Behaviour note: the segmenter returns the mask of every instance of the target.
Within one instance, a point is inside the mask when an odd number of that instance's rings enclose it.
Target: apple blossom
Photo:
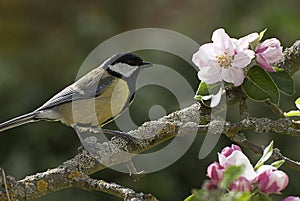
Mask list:
[[[274,69],[269,65],[278,61],[282,58],[282,47],[279,40],[275,38],[271,38],[266,40],[261,43],[259,43],[257,47],[255,49],[256,62],[263,68],[267,71],[274,72]]]
[[[257,33],[252,33],[248,35],[241,38],[237,40],[238,39],[232,39],[236,41],[236,43],[237,47],[235,48],[239,48],[243,50],[248,50],[249,48],[250,43],[258,39],[259,38],[259,34]]]
[[[220,165],[224,167],[224,168],[228,168],[230,166],[239,166],[243,165],[245,169],[241,175],[250,181],[252,181],[256,176],[256,174],[252,165],[247,157],[241,150],[237,145],[232,145],[231,148],[227,147],[224,148],[218,155]]]
[[[242,151],[240,147],[234,144],[232,144],[231,147],[226,147],[222,149],[221,154],[227,157],[232,154],[233,151],[235,150]]]
[[[195,65],[199,67],[198,77],[202,81],[208,84],[213,84],[222,81],[230,82],[237,86],[241,85],[243,81],[245,76],[243,70],[251,61],[254,57],[254,52],[248,49],[240,48],[238,46],[237,40],[230,38],[224,29],[218,29],[213,32],[212,39],[213,43],[203,44],[199,49],[193,56],[192,60]]]
[[[262,165],[257,171],[257,176],[254,181],[258,183],[258,186],[261,192],[266,193],[275,193],[279,192],[285,188],[287,186],[288,182],[288,176],[283,171],[279,170],[278,170],[274,167],[270,165]]]
[[[203,185],[202,187],[207,190],[210,191],[218,189],[218,185],[211,181],[206,181]]]
[[[245,191],[250,192],[252,191],[252,189],[251,182],[247,179],[244,177],[239,177],[237,180],[232,183],[229,189],[232,191],[247,192]]]
[[[224,168],[217,162],[213,162],[215,163],[210,164],[207,169],[207,176],[210,178],[213,183],[217,184],[222,180],[224,173]]]
[[[284,199],[282,200],[285,201],[300,201],[300,198],[295,196],[289,196]]]

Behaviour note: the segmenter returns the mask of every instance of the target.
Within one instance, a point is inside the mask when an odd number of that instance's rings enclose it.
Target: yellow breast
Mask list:
[[[89,126],[95,126],[100,125],[102,126],[115,118],[124,110],[124,108],[128,103],[130,92],[127,84],[125,80],[119,79],[114,79],[111,84],[107,87],[96,97],[92,99],[86,99],[73,101],[72,103],[67,103],[63,104],[59,107],[60,119],[65,124],[72,126],[75,124],[81,124]]]

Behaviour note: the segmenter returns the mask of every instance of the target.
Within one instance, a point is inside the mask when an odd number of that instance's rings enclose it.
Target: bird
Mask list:
[[[29,123],[42,120],[53,121],[59,121],[66,125],[74,128],[78,126],[86,128],[87,127],[102,127],[117,118],[132,102],[134,98],[136,81],[140,70],[153,65],[152,63],[144,61],[141,57],[133,53],[125,53],[117,53],[106,60],[99,66],[95,68],[70,85],[65,88],[50,99],[41,106],[32,112],[22,115],[7,121],[0,124],[0,132]]]

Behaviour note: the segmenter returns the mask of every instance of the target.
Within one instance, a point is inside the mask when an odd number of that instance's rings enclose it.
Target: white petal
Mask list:
[[[215,46],[222,50],[222,51],[228,53],[226,54],[230,55],[230,56],[234,54],[234,47],[231,39],[227,33],[226,33],[224,29],[218,29],[214,31],[212,36],[212,40]]]
[[[208,43],[201,46],[200,47],[197,52],[193,54],[192,60],[194,64],[200,68],[200,69],[204,67],[208,67],[210,62],[213,60],[213,61],[217,61],[216,56],[217,56],[215,52],[215,48],[212,43]]]
[[[252,33],[250,34],[239,39],[238,39],[237,43],[239,47],[239,48],[243,50],[248,49],[249,45],[249,43],[254,41],[255,40],[259,37],[259,34],[257,33]]]
[[[282,47],[278,47],[280,48],[275,49],[277,48],[268,48],[266,52],[264,54],[266,58],[269,62],[270,63],[274,63],[278,61],[282,58],[283,54],[282,53]]]
[[[218,160],[220,164],[220,165],[224,167],[226,163],[226,157],[222,154],[218,153]]]
[[[243,50],[244,53],[248,55],[248,58],[249,56],[251,60],[252,59],[255,57],[255,52],[251,50]]]
[[[212,64],[210,66],[205,68],[201,68],[199,72],[198,73],[198,78],[202,81],[203,81],[208,84],[212,84],[216,83],[220,81],[222,81],[221,73],[220,72],[220,68],[218,68]]]
[[[254,52],[250,50],[249,51],[245,51],[248,53],[242,52],[240,52],[235,55],[234,58],[232,65],[232,67],[239,68],[243,68],[247,66],[247,65],[251,63],[251,61],[254,56]],[[249,55],[253,56],[252,59]]]
[[[242,176],[251,181],[256,177],[256,174],[252,165],[247,157],[240,151],[236,150],[234,151],[233,151],[231,155],[226,158],[225,166],[224,166],[225,168],[229,166],[233,165],[237,166],[244,165],[245,168],[244,171],[241,176]]]
[[[203,53],[202,55],[200,50],[200,53],[198,50],[197,52],[193,54],[192,58],[192,62],[198,67],[199,67],[199,69],[203,68],[204,67],[208,65],[202,60]]]
[[[210,106],[211,108],[215,107],[220,103],[222,96],[223,92],[223,88],[221,86],[217,94],[213,95],[212,94]]]
[[[216,52],[216,48],[213,43],[205,43],[207,44],[203,44],[199,49],[200,49],[206,54],[206,58],[208,58],[210,60],[216,60],[216,56],[218,55]]]
[[[264,165],[260,166],[256,171],[256,174],[259,175],[264,172],[270,169],[273,170],[277,169],[273,166],[271,165]]]
[[[223,79],[227,82],[231,82],[232,83],[236,86],[240,86],[243,82],[245,75],[244,77],[244,73],[242,69],[237,69],[239,68],[230,67],[232,68],[222,70],[222,71],[221,75]]]

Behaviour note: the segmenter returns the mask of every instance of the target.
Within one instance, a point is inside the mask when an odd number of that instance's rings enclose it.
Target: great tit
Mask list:
[[[72,127],[78,126],[89,127],[103,126],[113,120],[123,111],[129,106],[133,99],[135,92],[136,79],[141,69],[152,65],[151,63],[143,61],[140,57],[132,53],[120,53],[112,56],[105,61],[98,67],[94,69],[69,86],[64,89],[53,97],[40,107],[32,112],[23,115],[0,124],[0,132],[15,127],[32,122],[43,120],[56,121],[60,121],[65,124]]]

